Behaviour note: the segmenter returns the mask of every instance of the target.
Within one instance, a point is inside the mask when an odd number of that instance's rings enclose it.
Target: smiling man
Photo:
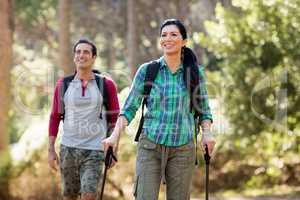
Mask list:
[[[75,200],[80,195],[82,200],[95,200],[97,187],[101,175],[103,159],[104,155],[101,141],[107,137],[107,133],[113,128],[119,113],[119,105],[117,97],[117,90],[114,82],[110,79],[101,75],[94,70],[93,67],[97,54],[97,50],[94,44],[88,40],[82,39],[75,44],[73,50],[74,56],[73,60],[76,66],[75,74],[58,80],[55,90],[49,124],[49,139],[48,160],[49,166],[56,171],[59,164],[61,175],[62,193],[65,200]],[[63,133],[61,141],[59,158],[55,149],[55,143],[59,125],[61,120],[63,120]]]

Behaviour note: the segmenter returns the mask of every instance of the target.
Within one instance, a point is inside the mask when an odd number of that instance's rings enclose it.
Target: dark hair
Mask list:
[[[82,39],[78,40],[75,44],[73,48],[73,52],[77,51],[76,50],[76,48],[79,44],[83,43],[88,44],[92,47],[92,56],[97,56],[97,49],[94,43],[93,43],[87,39]]]
[[[182,22],[180,20],[176,19],[169,19],[165,20],[162,24],[160,28],[160,35],[161,35],[162,30],[165,26],[172,25],[176,25],[179,30],[180,34],[181,34],[183,39],[187,39],[187,34],[186,29]]]
[[[184,46],[181,50],[182,58],[182,62],[184,67],[194,67],[198,65],[197,62],[197,58],[193,51],[189,48]],[[187,32],[185,27],[181,21],[177,19],[166,19],[162,24],[160,28],[160,34],[161,36],[162,29],[166,26],[171,25],[175,25],[179,30],[180,34],[181,34],[183,39],[187,39]]]

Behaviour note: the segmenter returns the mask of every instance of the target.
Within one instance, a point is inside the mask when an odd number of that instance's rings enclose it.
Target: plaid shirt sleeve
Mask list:
[[[144,64],[139,67],[138,71],[137,71],[130,89],[130,91],[128,95],[124,105],[121,111],[120,115],[125,116],[128,121],[129,124],[135,116],[136,112],[139,108],[141,104],[142,98],[143,100],[144,81],[146,70],[147,64]]]
[[[206,87],[205,74],[204,67],[200,65],[199,68],[200,87],[200,97],[201,101],[200,102],[200,106],[199,104],[202,113],[200,119],[200,121],[207,120],[211,120],[211,122],[213,121],[211,112],[209,104],[208,95]]]

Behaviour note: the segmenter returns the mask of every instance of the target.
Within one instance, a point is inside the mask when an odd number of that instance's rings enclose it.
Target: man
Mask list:
[[[82,39],[75,44],[73,49],[74,55],[74,62],[76,66],[76,74],[63,79],[58,80],[55,90],[49,124],[49,138],[48,161],[49,165],[52,169],[57,170],[57,166],[60,166],[62,190],[64,200],[75,200],[80,195],[82,200],[96,200],[96,191],[102,169],[102,162],[104,158],[103,148],[101,141],[107,136],[107,132],[113,128],[119,113],[119,105],[117,95],[117,90],[114,82],[108,78],[93,72],[92,68],[97,55],[97,50],[94,44],[88,40]],[[63,120],[63,132],[60,149],[60,154],[59,159],[55,149],[55,143],[59,125],[62,118]],[[101,79],[105,89],[101,91],[99,83]],[[107,96],[103,95],[106,89]],[[66,85],[66,80],[70,81]]]

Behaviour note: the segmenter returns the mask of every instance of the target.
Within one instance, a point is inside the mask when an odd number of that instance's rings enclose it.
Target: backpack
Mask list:
[[[108,111],[108,102],[109,94],[107,89],[105,85],[105,77],[100,74],[102,73],[97,70],[92,70],[95,75],[95,79],[99,90],[101,95],[103,96],[103,105]],[[76,74],[76,71],[75,74],[64,77],[62,83],[60,94],[60,98],[59,99],[61,103],[59,104],[61,105],[60,108],[61,118],[63,121],[65,116],[64,101],[64,97],[65,93],[67,90],[71,81],[73,80]],[[102,109],[101,109],[99,118],[102,119]],[[110,116],[106,115],[106,120],[109,121],[108,117]]]
[[[199,105],[200,99],[199,82],[200,84],[199,77],[199,71],[198,66],[191,65],[187,65],[187,67],[184,67],[184,79],[185,83],[190,95],[190,110],[193,114],[194,116],[196,129],[195,130],[199,129],[198,128],[199,119],[201,115],[201,111],[200,109],[192,105]],[[152,85],[158,73],[160,66],[159,60],[155,60],[150,62],[147,66],[146,71],[144,82],[144,87],[142,105],[142,115],[139,124],[138,130],[135,137],[135,141],[138,142],[140,134],[141,134],[143,126],[144,120],[144,107],[147,103],[147,98],[149,97],[152,87]],[[198,88],[197,92],[194,90]],[[193,102],[193,98],[195,101],[197,102]]]

